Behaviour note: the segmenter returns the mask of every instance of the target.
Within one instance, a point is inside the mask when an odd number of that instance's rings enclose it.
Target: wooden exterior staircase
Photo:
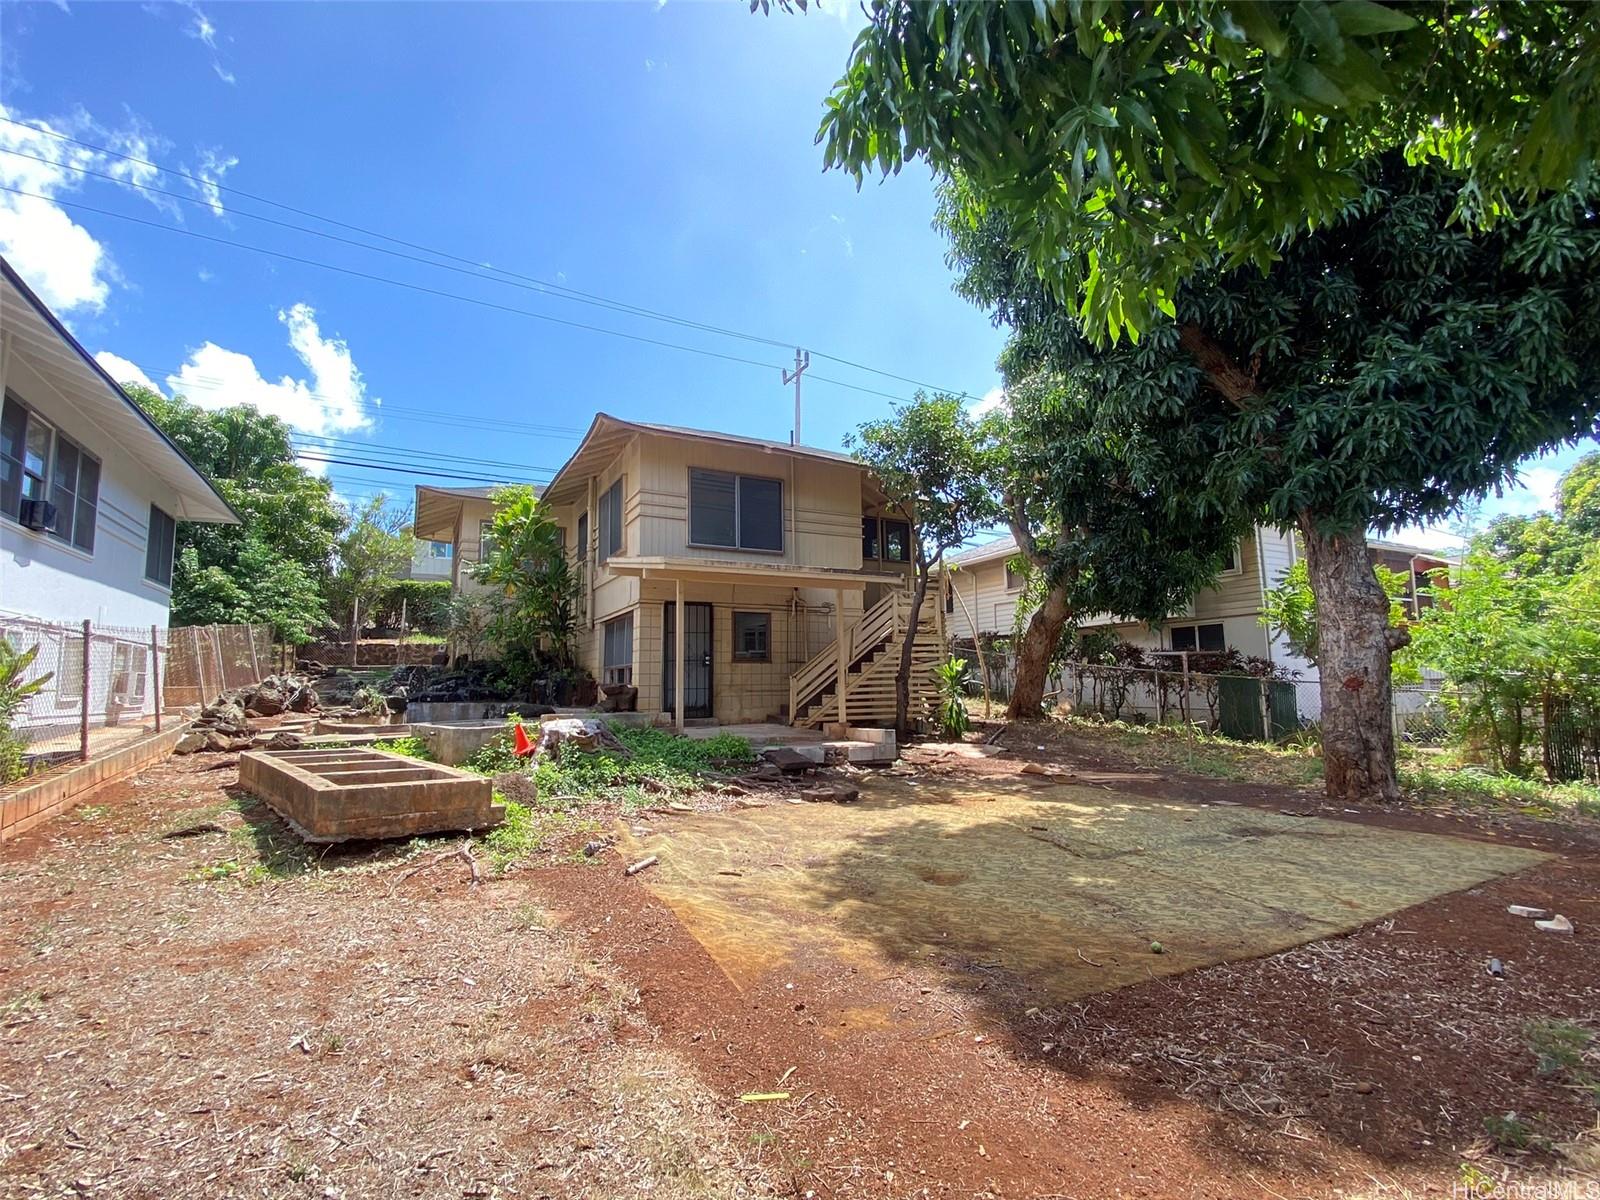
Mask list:
[[[892,724],[895,714],[895,677],[909,622],[912,596],[909,587],[891,590],[845,633],[845,720],[852,724]],[[789,710],[792,725],[812,728],[839,721],[840,641],[836,641],[796,671],[791,678]],[[946,656],[938,591],[930,588],[914,635],[909,715],[914,719],[927,717],[936,700],[936,686],[932,671]]]

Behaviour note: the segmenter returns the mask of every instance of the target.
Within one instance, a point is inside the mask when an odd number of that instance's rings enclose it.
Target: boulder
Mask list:
[[[174,748],[174,754],[193,754],[205,748],[208,738],[206,730],[191,729],[180,738]]]

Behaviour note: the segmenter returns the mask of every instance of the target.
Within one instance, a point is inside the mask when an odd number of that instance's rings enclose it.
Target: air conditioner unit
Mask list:
[[[53,504],[42,500],[28,499],[22,501],[20,508],[20,521],[26,528],[37,531],[54,532],[56,528],[57,509]]]

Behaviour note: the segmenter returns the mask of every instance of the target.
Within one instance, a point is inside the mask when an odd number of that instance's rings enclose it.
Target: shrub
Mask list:
[[[37,644],[24,651],[17,650],[7,639],[0,637],[0,785],[11,783],[23,775],[25,741],[13,730],[13,723],[28,699],[39,692],[52,677],[51,672],[32,680],[25,677],[37,656],[39,648]]]
[[[574,804],[614,798],[632,806],[647,802],[650,797],[682,795],[701,789],[705,773],[752,761],[754,756],[747,739],[724,733],[703,740],[680,737],[666,731],[612,726],[612,731],[629,752],[629,757],[606,749],[592,753],[567,751],[559,762],[550,756],[534,760],[517,758],[513,751],[515,718],[508,726],[508,733],[493,740],[462,764],[464,768],[493,776],[511,771],[530,775],[540,808],[560,809]]]
[[[396,580],[388,585],[370,617],[369,623],[389,628],[399,628],[403,610],[407,629],[440,636],[447,632],[453,585],[447,580]]]
[[[939,724],[946,738],[960,738],[969,730],[970,722],[964,700],[967,685],[968,665],[963,659],[951,658],[935,668],[940,705],[938,716]]]
[[[386,751],[425,761],[435,761],[425,740],[415,736],[406,736],[387,740],[380,740],[373,743],[373,750]]]

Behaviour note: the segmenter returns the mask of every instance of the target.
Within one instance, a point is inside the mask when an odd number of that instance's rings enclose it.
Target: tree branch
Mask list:
[[[1189,322],[1180,328],[1179,345],[1188,352],[1216,389],[1229,403],[1240,409],[1245,409],[1247,401],[1261,396],[1256,374],[1242,369],[1221,346],[1202,331],[1198,325]]]

